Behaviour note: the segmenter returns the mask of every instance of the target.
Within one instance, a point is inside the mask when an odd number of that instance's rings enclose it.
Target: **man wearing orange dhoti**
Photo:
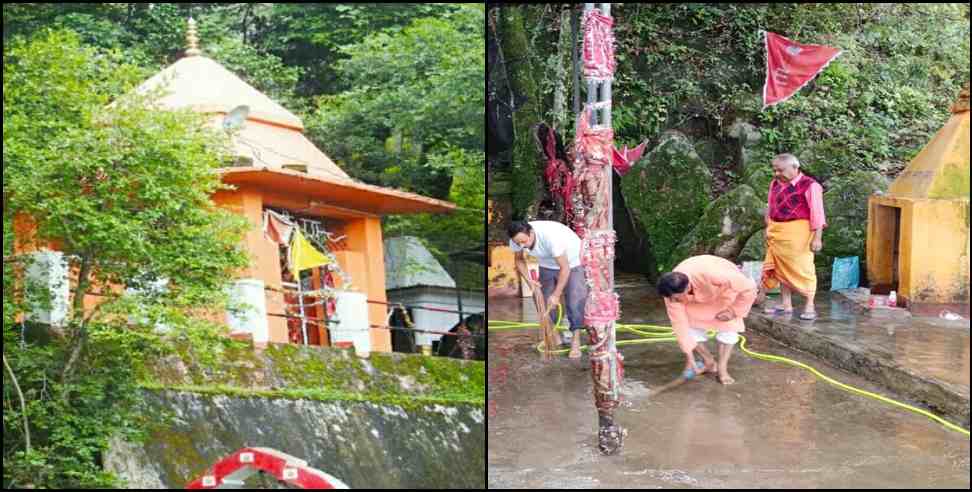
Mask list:
[[[791,291],[806,297],[807,302],[799,318],[806,320],[815,319],[814,298],[817,282],[813,254],[822,248],[822,231],[826,226],[821,185],[800,171],[800,164],[796,157],[790,154],[780,154],[772,162],[775,178],[770,185],[766,218],[766,255],[764,260],[759,301],[763,302],[765,291],[781,286],[781,305],[776,307],[766,307],[765,312],[773,314],[793,313]]]
[[[723,384],[732,384],[735,380],[728,374],[728,364],[732,349],[739,339],[738,333],[745,331],[743,319],[749,312],[756,298],[757,286],[733,263],[723,258],[709,255],[688,258],[660,278],[657,286],[659,294],[664,297],[668,315],[679,345],[687,357],[686,373],[690,379],[692,375],[715,371],[718,362],[718,379]],[[702,343],[706,341],[705,333],[708,329],[717,331],[719,359],[715,360]],[[695,367],[693,352],[697,352],[704,360],[704,367],[701,371]]]

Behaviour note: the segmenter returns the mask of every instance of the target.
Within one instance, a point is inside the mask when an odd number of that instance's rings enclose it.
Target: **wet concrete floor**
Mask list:
[[[588,358],[572,361],[562,357],[546,363],[534,348],[540,337],[535,330],[492,331],[489,337],[488,444],[488,483],[490,488],[579,487],[658,488],[738,488],[759,487],[814,488],[921,488],[952,487],[968,489],[970,484],[969,439],[918,415],[836,389],[801,369],[753,359],[735,349],[728,369],[738,383],[723,387],[710,375],[654,397],[649,390],[672,380],[680,373],[684,360],[673,343],[637,345],[621,348],[625,359],[624,402],[615,417],[628,432],[621,455],[602,457],[595,446],[596,422]],[[623,323],[656,323],[665,319],[662,301],[652,295],[650,286],[622,277],[619,281]],[[856,376],[840,371],[813,357],[792,351],[765,337],[748,332],[748,347],[755,351],[785,356],[811,365],[841,381],[882,395],[887,391]],[[536,316],[530,303],[514,300],[490,300],[489,319],[532,321]]]
[[[879,310],[868,313],[857,313],[841,296],[823,292],[817,295],[815,305],[819,319],[811,323],[802,321],[793,315],[766,316],[775,320],[797,323],[805,330],[816,333],[844,346],[865,348],[883,359],[892,360],[917,374],[946,382],[965,395],[969,396],[970,374],[970,343],[969,320],[965,319],[951,321],[939,318],[925,317],[898,316]],[[797,297],[796,312],[802,312],[803,301]]]

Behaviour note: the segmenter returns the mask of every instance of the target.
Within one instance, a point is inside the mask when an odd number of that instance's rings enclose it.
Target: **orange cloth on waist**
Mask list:
[[[767,245],[762,274],[762,286],[768,290],[775,288],[781,283],[797,293],[805,296],[815,292],[817,284],[813,253],[810,247],[813,237],[808,220],[799,220],[784,222],[777,222],[770,220],[766,230]]]

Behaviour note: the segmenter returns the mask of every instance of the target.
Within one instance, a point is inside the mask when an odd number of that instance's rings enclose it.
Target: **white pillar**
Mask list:
[[[335,316],[329,321],[329,326],[332,342],[353,342],[357,355],[367,356],[371,350],[371,339],[368,308],[366,295],[358,292],[338,291],[337,295]]]
[[[31,254],[33,258],[27,270],[27,279],[37,296],[30,302],[32,307],[27,317],[31,321],[58,327],[63,326],[67,319],[70,289],[67,264],[62,252],[43,250]],[[49,296],[49,305],[45,302]]]
[[[243,279],[237,281],[231,289],[231,302],[240,305],[243,309],[236,312],[227,311],[227,322],[232,331],[250,333],[254,343],[269,343],[269,325],[267,315],[266,299],[263,280],[254,279]]]
[[[437,323],[439,317],[437,312],[421,309],[415,309],[412,316],[415,327],[420,330],[439,331],[448,331],[442,329],[441,325]],[[441,335],[423,332],[417,332],[415,335],[416,345],[423,347],[427,346],[431,347],[434,342],[440,340]]]

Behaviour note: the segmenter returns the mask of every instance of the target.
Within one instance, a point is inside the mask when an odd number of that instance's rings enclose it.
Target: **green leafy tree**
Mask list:
[[[450,152],[435,157],[430,165],[447,166],[454,174],[453,184],[448,198],[460,208],[449,216],[422,214],[411,216],[390,216],[384,222],[384,232],[387,237],[403,235],[417,236],[457,282],[459,288],[482,289],[485,270],[482,264],[473,258],[464,257],[455,253],[482,250],[484,230],[483,218],[485,207],[485,166],[483,152],[473,153],[454,147]]]
[[[338,68],[352,88],[338,95],[322,99],[319,110],[311,120],[311,132],[326,151],[351,169],[359,171],[361,179],[377,178],[387,184],[421,190],[439,197],[447,197],[449,190],[448,167],[428,167],[429,155],[448,152],[451,147],[482,151],[484,139],[483,121],[485,66],[483,55],[484,15],[483,6],[467,6],[446,18],[425,18],[417,20],[403,30],[378,33],[342,50],[351,57],[338,63]]]
[[[194,315],[224,309],[226,284],[249,260],[240,246],[246,227],[245,220],[215,208],[210,195],[222,186],[215,170],[228,160],[228,140],[205,126],[202,115],[147,109],[151,99],[128,94],[145,71],[124,62],[120,52],[86,48],[72,32],[44,32],[28,40],[14,39],[4,47],[3,178],[5,238],[4,285],[4,356],[12,368],[4,373],[4,391],[10,402],[19,398],[8,392],[7,379],[19,374],[27,411],[4,407],[4,479],[6,485],[57,487],[109,486],[114,479],[100,470],[100,456],[114,432],[133,432],[137,429],[138,381],[143,356],[166,348],[166,340],[179,337],[212,338],[218,327]],[[65,325],[45,344],[24,338],[12,325],[17,315],[36,307],[28,280],[8,266],[11,217],[28,216],[35,225],[36,244],[58,243],[71,269],[71,304]],[[26,430],[21,419],[26,416],[34,443],[32,450],[26,450]],[[85,309],[84,300],[89,295],[99,296],[98,307]],[[170,327],[167,336],[155,329],[161,324]],[[30,263],[26,255],[11,260]]]
[[[347,81],[343,79],[335,63],[349,56],[342,51],[342,47],[356,44],[376,32],[383,30],[400,30],[416,19],[444,15],[460,8],[457,4],[376,3],[368,4],[344,4],[310,3],[294,4],[281,3],[273,4],[269,10],[255,13],[251,22],[253,33],[248,39],[256,45],[279,57],[288,65],[304,67],[305,71],[299,83],[299,95],[310,97],[325,94],[336,94],[347,88]]]
[[[464,208],[451,217],[395,217],[386,221],[386,235],[408,234],[420,236],[442,259],[447,252],[482,243],[485,183],[483,155],[484,149],[484,126],[483,121],[485,66],[483,45],[485,13],[483,5],[466,5],[446,15],[416,19],[406,27],[379,32],[341,50],[349,57],[336,65],[350,88],[341,94],[321,98],[319,108],[309,122],[310,133],[319,145],[352,175],[363,180],[452,200]]]

